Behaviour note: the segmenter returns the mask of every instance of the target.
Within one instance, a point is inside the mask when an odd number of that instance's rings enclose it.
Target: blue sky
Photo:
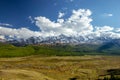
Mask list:
[[[0,0],[0,22],[2,23],[6,23],[11,24],[15,27],[17,28],[22,27],[30,27],[30,28],[35,30],[38,28],[31,24],[28,17],[30,16],[34,17],[39,16],[44,16],[50,19],[55,21],[57,19],[58,13],[59,11],[64,12],[66,13],[66,17],[70,15],[71,11],[74,9],[80,9],[78,8],[85,9],[90,9],[92,12],[92,16],[93,20],[92,24],[96,26],[102,26],[107,25],[115,27],[119,27],[120,25],[119,20],[120,22],[120,15],[119,17],[120,11],[120,4],[119,6],[120,0],[72,0],[74,1],[70,0]],[[114,16],[107,16],[107,14],[111,14]]]
[[[0,26],[2,27],[6,27],[11,29],[15,29],[26,28],[32,31],[40,31],[41,27],[46,27],[45,25],[43,26],[39,23],[41,25],[36,24],[36,23],[38,19],[36,21],[35,18],[40,16],[44,17],[52,22],[57,22],[58,18],[58,14],[59,16],[61,12],[63,14],[61,18],[65,20],[66,20],[73,14],[73,10],[77,10],[82,9],[86,10],[89,9],[92,14],[89,15],[89,19],[90,18],[93,20],[89,22],[93,27],[93,28],[97,26],[99,27],[108,26],[112,28],[119,28],[120,26],[120,15],[119,17],[120,11],[120,4],[119,6],[120,0],[0,0]],[[33,24],[32,22],[33,20]],[[46,22],[45,24],[47,24]],[[2,36],[2,33],[1,34]]]

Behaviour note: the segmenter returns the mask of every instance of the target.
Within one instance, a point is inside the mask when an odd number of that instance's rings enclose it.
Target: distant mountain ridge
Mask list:
[[[120,39],[116,39],[108,37],[99,37],[91,38],[88,36],[89,37],[77,36],[78,37],[72,36],[68,36],[70,37],[63,35],[58,35],[60,36],[44,37],[31,37],[27,39],[22,39],[22,38],[20,39],[7,37],[4,39],[0,39],[0,42],[14,44],[12,45],[19,46],[35,45],[41,46],[39,45],[47,45],[51,46],[53,45],[55,49],[56,45],[58,47],[57,45],[61,45],[59,46],[60,48],[63,47],[63,45],[72,45],[75,47],[72,47],[71,51],[79,53],[79,52],[82,53],[80,52],[87,53],[104,53],[115,54],[120,55]]]
[[[4,53],[6,52],[7,55],[11,56],[10,53],[10,52],[16,54],[13,56],[17,56],[16,53],[17,51],[18,55],[20,55],[26,53],[27,56],[29,52],[30,53],[30,55],[34,54],[49,55],[54,55],[63,56],[67,55],[67,56],[71,55],[74,56],[79,55],[77,56],[82,55],[120,55],[120,39],[104,38],[105,37],[90,39],[86,39],[80,36],[81,37],[69,37],[62,35],[60,36],[56,36],[44,38],[45,37],[32,37],[25,40],[23,39],[15,39],[11,38],[7,40],[3,39],[6,40],[0,44],[0,50],[2,54],[3,52],[2,56],[3,55],[7,56]],[[30,52],[28,51],[32,51]],[[4,45],[5,44],[7,45]],[[15,46],[12,46],[13,45]]]
[[[58,36],[43,37],[39,36],[41,37],[31,37],[26,39],[18,38],[20,39],[16,38],[12,38],[7,36],[7,38],[6,36],[4,40],[1,41],[12,43],[16,43],[27,44],[53,44],[57,43],[66,44],[78,44],[85,43],[98,44],[110,42],[117,40],[117,43],[120,39],[119,38],[117,39],[106,36],[107,37],[103,36],[105,37],[94,37],[94,38],[89,36],[83,37],[85,36],[70,36],[62,35],[62,34]]]

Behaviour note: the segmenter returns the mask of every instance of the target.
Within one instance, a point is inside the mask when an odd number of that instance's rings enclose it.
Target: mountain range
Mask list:
[[[58,35],[60,36],[44,37],[31,37],[27,39],[25,39],[11,38],[6,36],[5,39],[0,39],[0,42],[4,43],[8,43],[18,47],[21,46],[33,45],[33,46],[35,45],[39,46],[42,45],[46,46],[45,45],[49,46],[47,45],[52,46],[48,48],[48,50],[51,49],[49,50],[53,49],[51,50],[55,49],[54,53],[55,51],[56,53],[56,49],[61,51],[62,50],[64,51],[65,49],[65,52],[75,52],[76,55],[76,52],[78,56],[78,53],[86,53],[95,54],[93,53],[97,54],[95,53],[105,54],[120,55],[120,39],[115,39],[108,37],[99,37],[91,38],[88,36],[89,37],[77,36],[78,37],[72,36],[68,36],[70,37],[63,35]]]
[[[62,34],[58,36],[43,37],[39,36],[40,37],[32,37],[25,39],[21,38],[17,38],[13,37],[5,36],[5,39],[0,39],[1,42],[18,43],[27,44],[49,44],[59,43],[63,44],[61,43],[68,44],[76,44],[87,43],[98,44],[110,42],[115,40],[119,40],[119,38],[117,39],[110,37],[107,36],[99,37],[83,36],[67,36]]]

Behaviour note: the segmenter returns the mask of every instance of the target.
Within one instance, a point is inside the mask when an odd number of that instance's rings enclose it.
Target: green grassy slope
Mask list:
[[[0,43],[0,57],[14,57],[25,56],[30,55],[34,53],[34,49],[33,48],[28,46],[24,47],[16,47],[10,44],[8,44]]]
[[[36,55],[51,56],[74,56],[89,55],[112,55],[110,54],[114,55],[115,54],[120,55],[120,51],[119,49],[120,47],[116,46],[116,45],[111,47],[111,46],[109,47],[105,47],[110,45],[101,45],[103,46],[95,44],[94,45],[88,44],[72,45],[59,45],[61,44],[53,45],[29,45],[22,47],[12,46],[14,45],[4,43],[0,43],[0,57],[18,57],[23,56]]]

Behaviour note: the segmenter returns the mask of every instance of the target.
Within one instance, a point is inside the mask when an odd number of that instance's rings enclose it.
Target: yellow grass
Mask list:
[[[120,56],[74,56],[60,57],[56,56],[48,57],[34,56],[30,56],[28,57],[10,58],[0,58],[0,80],[70,80],[70,78],[75,78],[73,77],[79,78],[76,80],[95,80],[102,76],[100,75],[104,75],[106,74],[106,70],[111,69],[120,69]]]

